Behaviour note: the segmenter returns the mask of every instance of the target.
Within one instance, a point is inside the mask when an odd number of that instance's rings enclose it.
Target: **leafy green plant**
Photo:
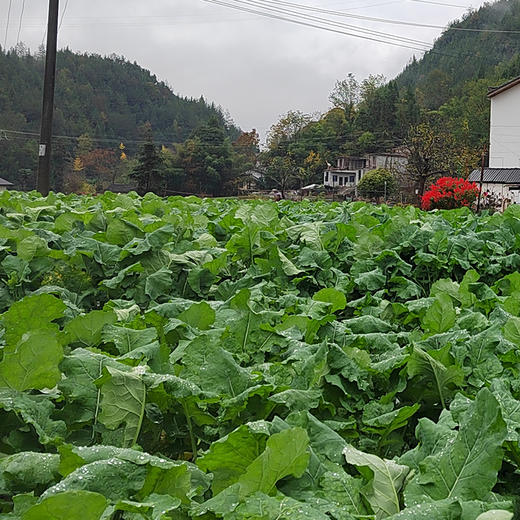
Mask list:
[[[501,215],[475,215],[463,209],[429,214],[416,208],[378,207],[361,203],[345,204],[245,201],[107,194],[95,198],[51,194],[46,200],[31,194],[4,192],[0,202],[0,518],[19,520],[81,516],[94,520],[241,519],[288,520],[416,519],[467,520],[511,517],[519,494],[516,475],[520,468],[520,392],[519,379],[520,251],[516,236],[520,227],[520,213],[514,205]]]

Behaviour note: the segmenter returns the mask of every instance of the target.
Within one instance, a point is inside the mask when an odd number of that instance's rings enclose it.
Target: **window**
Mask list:
[[[344,182],[344,178],[345,177],[341,176],[339,178],[339,185],[342,186],[343,186]]]
[[[337,175],[333,175],[333,183],[336,183],[338,179],[338,176]]]
[[[349,181],[350,183],[354,183],[355,181],[355,175],[350,175],[349,177]]]
[[[329,178],[329,174],[327,171],[325,174],[325,182],[328,182]]]

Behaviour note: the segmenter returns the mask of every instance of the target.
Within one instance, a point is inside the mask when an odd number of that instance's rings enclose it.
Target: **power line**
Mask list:
[[[58,28],[58,30],[60,30],[63,22],[64,18],[69,2],[69,0],[66,0],[66,2],[63,10],[61,16]]]
[[[16,44],[17,46],[20,40],[20,36],[22,25],[23,18],[25,7],[25,0],[22,0],[22,6],[20,15],[18,32],[17,36],[17,40]]]
[[[7,17],[7,21],[5,34],[4,45],[4,51],[8,50],[7,49],[7,41],[8,33],[10,18],[11,11],[12,5],[12,0],[9,0],[9,4]]]
[[[446,7],[460,8],[469,9],[472,7],[458,4],[453,4],[441,2],[430,0],[409,0],[411,1],[419,3],[435,5]]]
[[[383,32],[347,24],[324,18],[303,14],[289,8],[283,7],[273,7],[273,0],[232,0],[235,2],[266,10],[268,12],[274,12],[290,16],[296,16],[305,20],[309,20],[313,22],[328,24],[333,26],[357,31],[374,36],[402,42],[408,44],[410,43],[425,46],[429,49],[432,43]],[[292,6],[297,6],[301,5],[288,2],[277,2],[280,4],[288,4]]]
[[[204,2],[222,6],[237,10],[260,15],[268,18],[280,20],[299,25],[324,30],[330,32],[381,43],[385,43],[389,45],[406,48],[423,52],[427,52],[427,49],[416,46],[381,39],[381,38],[372,37],[344,31],[337,29],[288,17],[259,10],[253,9],[239,5],[229,3],[222,0],[202,0]]]
[[[459,31],[483,33],[487,33],[520,34],[520,30],[481,29],[473,28],[466,28],[450,26],[446,26],[407,21],[403,20],[397,20],[361,15],[353,13],[322,8],[281,0],[264,0],[264,2],[269,2],[293,7],[298,9],[327,14],[334,16],[341,17],[352,18],[367,21],[397,25],[403,25],[415,27],[420,27],[437,29]]]

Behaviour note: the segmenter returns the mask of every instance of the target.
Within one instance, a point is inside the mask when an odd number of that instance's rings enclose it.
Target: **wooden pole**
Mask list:
[[[58,26],[59,0],[49,0],[46,58],[45,66],[41,125],[37,182],[38,191],[44,196],[48,195],[50,188],[50,166],[52,135],[52,126],[54,106],[55,77],[56,73],[57,38]]]
[[[487,146],[485,144],[484,147],[482,151],[481,162],[481,172],[479,186],[479,190],[477,206],[477,213],[480,212],[481,200],[481,195],[484,176],[485,163],[485,159],[487,150]]]

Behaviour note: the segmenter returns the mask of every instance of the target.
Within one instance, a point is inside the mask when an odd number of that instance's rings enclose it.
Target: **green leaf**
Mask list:
[[[332,288],[327,288],[321,290],[314,294],[313,300],[317,301],[331,304],[330,312],[333,313],[339,310],[343,310],[346,306],[347,301],[344,293],[343,293],[336,289]]]
[[[128,354],[137,349],[142,349],[154,343],[157,339],[157,331],[155,328],[139,329],[139,330],[108,324],[102,330],[102,341],[106,343],[113,342],[120,354],[124,355]]]
[[[32,395],[14,390],[10,389],[0,389],[0,407],[7,412],[14,412],[20,417],[24,430],[29,424],[33,427],[42,445],[59,443],[66,436],[67,430],[65,423],[62,421],[56,421],[51,418],[51,414],[56,410],[49,397],[45,395]]]
[[[478,516],[476,520],[510,520],[513,518],[514,514],[510,512],[503,510],[490,510]]]
[[[428,331],[435,334],[442,333],[447,331],[454,326],[456,319],[456,315],[451,298],[445,293],[441,293],[436,298],[434,302],[426,312],[422,320],[423,327]]]
[[[502,446],[507,434],[506,424],[502,418],[499,404],[488,389],[484,388],[479,393],[464,415],[455,441],[427,458],[420,463],[420,474],[409,483],[405,491],[406,502],[409,506],[432,500],[454,499],[467,500],[475,500],[487,496],[496,483],[498,471],[501,467],[503,455]]]
[[[243,425],[225,437],[211,444],[209,451],[197,460],[198,467],[205,471],[213,472],[212,490],[215,495],[227,487],[238,481],[241,475],[245,473],[248,467],[265,449],[268,432],[254,429],[247,425]]]
[[[410,378],[418,377],[418,386],[427,389],[430,384],[438,397],[443,408],[446,408],[447,399],[453,392],[454,388],[462,385],[464,378],[464,374],[461,368],[454,365],[450,358],[449,349],[449,344],[446,348],[435,351],[426,352],[419,347],[415,346],[407,364],[407,373]]]
[[[365,479],[368,481],[363,493],[370,504],[378,520],[397,513],[400,511],[400,503],[399,494],[406,477],[410,471],[409,467],[400,465],[392,461],[380,458],[374,455],[365,453],[358,450],[349,444],[343,451],[347,462],[348,463],[356,466]]]
[[[124,430],[122,442],[122,447],[129,447],[136,443],[139,435],[144,415],[146,398],[146,387],[137,367],[133,372],[124,372],[111,367],[104,367],[102,376],[95,383],[101,390],[102,399],[99,421],[112,431],[124,424]]]
[[[68,336],[71,343],[81,343],[85,346],[90,347],[97,346],[101,341],[103,328],[107,325],[115,323],[117,318],[115,313],[111,312],[101,311],[96,310],[84,315],[75,318],[66,324],[64,331]]]
[[[101,516],[105,510],[108,504],[106,499],[102,494],[85,491],[68,491],[47,498],[43,500],[38,504],[27,510],[22,516],[22,520],[70,520],[73,518],[80,518],[83,520],[100,520]]]
[[[6,329],[6,341],[8,345],[16,345],[23,335],[29,331],[46,329],[50,328],[56,332],[58,329],[57,325],[50,323],[62,317],[67,306],[54,296],[47,294],[40,294],[42,295],[29,296],[13,304],[2,317],[3,322]]]
[[[63,357],[63,348],[57,341],[54,332],[45,330],[31,331],[23,335],[14,349],[7,350],[0,364],[0,387],[7,387],[21,391],[32,389],[39,389],[52,388],[61,380],[61,372],[58,367]]]
[[[270,495],[278,481],[290,475],[298,478],[302,476],[309,462],[309,454],[307,450],[309,442],[307,434],[302,428],[290,428],[279,433],[273,434],[268,440],[264,452],[255,459],[248,467],[246,472],[239,478],[240,496],[245,497],[259,491]]]
[[[171,269],[162,268],[146,277],[145,294],[149,296],[152,300],[156,300],[160,297],[169,294],[171,290],[173,282],[172,276],[173,276]]]
[[[4,493],[8,493],[14,495],[19,493],[41,491],[52,485],[58,481],[60,476],[58,471],[59,465],[59,456],[55,454],[51,454],[30,452],[20,452],[0,459],[0,490]]]
[[[399,513],[388,517],[387,520],[460,520],[461,518],[462,509],[459,503],[451,500],[443,500],[430,503],[425,503],[406,508]]]
[[[211,308],[209,304],[205,302],[201,302],[192,305],[186,310],[181,313],[178,318],[193,327],[203,330],[208,330],[215,321],[215,311]]]

